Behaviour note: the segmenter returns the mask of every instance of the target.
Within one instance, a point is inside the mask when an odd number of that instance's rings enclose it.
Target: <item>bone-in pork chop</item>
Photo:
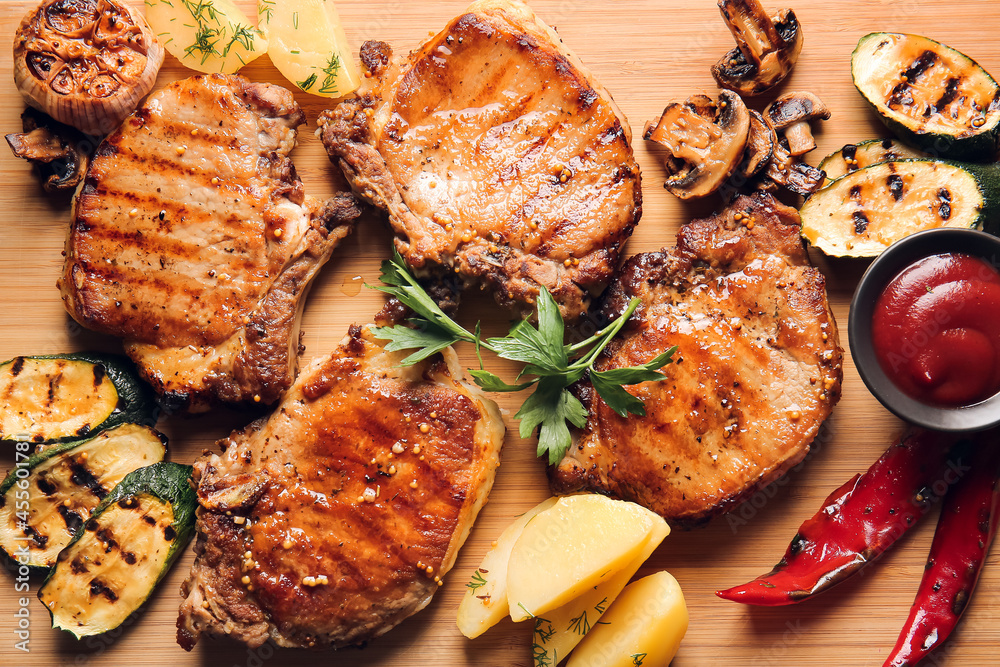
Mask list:
[[[641,215],[640,173],[631,149],[629,125],[609,95],[555,33],[519,1],[487,0],[474,3],[442,31],[406,56],[394,58],[389,44],[367,41],[360,51],[367,78],[358,96],[321,115],[322,139],[333,161],[341,167],[355,191],[388,213],[398,251],[421,276],[441,279],[450,274],[464,287],[477,282],[491,288],[500,304],[529,311],[542,285],[552,293],[566,318],[572,321],[587,309],[592,294],[602,291],[617,265],[620,250]]]
[[[208,75],[177,81],[154,94],[99,146],[75,202],[60,289],[68,312],[85,327],[124,338],[126,352],[136,361],[142,373],[171,407],[201,410],[213,402],[274,402],[294,377],[299,346],[298,325],[309,283],[360,214],[351,195],[341,195],[324,204],[305,195],[288,156],[305,116],[287,89],[234,76]]]
[[[633,256],[609,288],[602,312],[616,318],[636,296],[642,303],[596,365],[601,370],[643,363],[675,344],[680,348],[673,363],[663,368],[667,380],[631,386],[629,390],[644,400],[647,416],[620,418],[584,383],[579,392],[590,413],[585,429],[559,465],[549,470],[553,486],[560,491],[591,489],[643,504],[676,525],[692,525],[724,512],[756,489],[772,481],[801,460],[840,395],[842,354],[836,324],[828,306],[824,276],[810,265],[799,235],[799,214],[765,194],[737,198],[723,213],[682,226],[675,249]]]
[[[451,566],[491,488],[505,431],[497,405],[462,380],[462,370],[452,349],[409,368],[398,365],[407,352],[390,353],[365,329],[353,327],[337,351],[305,368],[271,416],[224,440],[225,453],[204,457],[194,465],[199,502],[195,564],[184,586],[177,641],[189,650],[201,634],[228,635],[255,647],[270,639],[281,646],[320,647],[349,645],[377,637],[427,605]]]

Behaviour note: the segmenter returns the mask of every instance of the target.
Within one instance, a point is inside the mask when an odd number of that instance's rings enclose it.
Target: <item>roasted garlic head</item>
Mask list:
[[[14,69],[15,83],[29,105],[45,112],[57,120],[89,134],[105,134],[113,130],[151,89],[164,58],[164,51],[140,13],[115,0],[46,0],[25,16],[15,34],[14,49]]]

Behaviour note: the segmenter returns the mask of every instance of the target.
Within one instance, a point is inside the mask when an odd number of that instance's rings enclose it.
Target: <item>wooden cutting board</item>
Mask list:
[[[667,568],[682,584],[690,611],[690,627],[674,665],[793,666],[808,665],[881,666],[906,617],[924,565],[936,517],[935,509],[884,558],[859,576],[813,601],[785,608],[750,608],[717,599],[713,591],[742,582],[768,570],[781,556],[800,522],[815,512],[829,492],[876,460],[902,426],[868,394],[848,355],[842,399],[816,441],[805,465],[707,528],[670,535],[639,574]],[[509,520],[548,495],[543,467],[534,457],[534,443],[516,438],[517,396],[499,396],[509,429],[494,491],[447,581],[428,608],[364,649],[324,654],[264,647],[254,651],[234,642],[204,640],[188,654],[173,641],[180,585],[190,567],[191,551],[177,564],[143,611],[122,629],[81,641],[50,629],[46,611],[34,597],[41,581],[32,579],[29,592],[17,592],[14,572],[0,574],[0,657],[3,665],[314,665],[531,665],[530,626],[506,621],[473,642],[460,635],[453,620],[469,574]],[[717,90],[708,68],[734,44],[711,0],[632,1],[532,0],[535,11],[551,24],[614,95],[636,133],[670,101]],[[1000,76],[1000,14],[991,11],[992,3],[970,0],[842,0],[838,2],[796,0],[794,7],[806,34],[798,67],[781,90],[807,89],[819,95],[834,112],[817,133],[819,148],[809,156],[811,162],[847,143],[885,134],[850,83],[849,59],[857,39],[870,31],[890,30],[923,34],[960,49]],[[68,217],[68,201],[44,194],[27,165],[0,149],[0,358],[90,349],[119,350],[118,341],[84,331],[67,317],[55,288]],[[378,262],[388,254],[390,237],[383,221],[372,217],[346,240],[320,275],[307,304],[304,325],[305,360],[329,352],[352,323],[367,323],[382,303],[381,295],[360,285],[378,280]],[[465,9],[466,1],[338,0],[338,7],[355,50],[364,39],[382,39],[404,52]],[[932,665],[996,665],[1000,638],[1000,560],[995,548],[964,621]],[[677,227],[716,203],[685,205],[662,190],[663,170],[639,138],[633,144],[645,178],[643,217],[625,251],[630,254],[672,245]],[[170,459],[187,464],[219,438],[250,420],[246,414],[220,412],[193,419],[162,418],[159,427],[170,436]],[[293,156],[308,193],[324,198],[342,183],[312,132],[327,101],[298,93],[309,120]],[[811,253],[825,274],[844,347],[850,297],[866,261],[833,260]],[[22,102],[8,73],[0,85],[0,131],[19,131]],[[470,296],[462,311],[467,323],[481,317],[488,329],[500,331],[506,320],[488,300]],[[32,2],[0,2],[0,34],[9,46],[17,23]],[[14,649],[21,597],[29,597],[30,653]],[[265,56],[242,71],[252,79],[285,83]],[[169,55],[156,85],[191,74]],[[10,46],[0,49],[0,72],[11,72]],[[13,452],[0,450],[0,468],[13,466]],[[474,356],[466,346],[459,353],[473,366]],[[255,3],[240,2],[251,13]],[[769,99],[753,102],[759,110]]]

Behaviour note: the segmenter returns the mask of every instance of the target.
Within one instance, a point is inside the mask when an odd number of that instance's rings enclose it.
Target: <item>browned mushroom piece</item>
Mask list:
[[[737,47],[726,54],[712,69],[712,74],[721,87],[735,91],[744,96],[758,95],[777,85],[789,74],[797,59],[802,47],[803,39],[801,29],[793,11],[789,9],[783,9],[769,17],[758,0],[722,0],[718,3],[723,19],[736,41]]]
[[[89,161],[88,145],[91,149],[95,145],[76,129],[56,121],[39,111],[29,108],[21,115],[23,132],[7,134],[5,137],[14,155],[27,160],[31,163],[42,180],[43,188],[49,192],[74,191],[84,177]]]
[[[814,149],[816,145],[811,131],[810,122],[819,119],[825,120],[830,118],[831,112],[817,96],[809,92],[791,92],[783,95],[772,102],[764,111],[764,117],[776,132],[781,132],[788,142],[789,153],[793,156],[800,156]]]
[[[23,18],[14,38],[14,77],[16,86],[29,105],[50,115],[56,120],[90,134],[105,134],[116,128],[152,87],[164,58],[164,51],[140,12],[116,0],[45,0]]]
[[[791,155],[785,139],[781,139],[775,144],[772,158],[768,164],[765,173],[769,179],[794,193],[805,196],[811,194],[822,187],[825,176],[823,171],[804,162],[800,159]]]
[[[723,90],[716,101],[705,95],[695,95],[682,103],[676,102],[668,105],[657,123],[647,123],[643,137],[662,146],[668,151],[664,166],[669,174],[664,187],[680,199],[703,197],[717,190],[739,166],[747,145],[750,128],[750,114],[739,95]]]
[[[743,159],[735,175],[748,179],[761,172],[771,159],[777,139],[774,129],[766,122],[760,113],[754,110],[749,110],[750,116],[750,130],[748,140]]]

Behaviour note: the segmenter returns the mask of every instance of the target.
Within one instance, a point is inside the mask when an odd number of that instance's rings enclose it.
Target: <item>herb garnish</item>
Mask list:
[[[533,662],[536,667],[552,667],[559,663],[558,658],[554,649],[553,649],[551,657],[545,645],[557,633],[549,620],[541,617],[535,617],[535,623],[533,634],[532,654]]]
[[[318,93],[325,94],[335,94],[337,91],[337,76],[341,68],[341,63],[339,53],[332,53],[326,65],[322,70],[326,75],[320,88]]]
[[[273,15],[274,4],[275,4],[274,0],[259,0],[258,7],[258,14],[262,22],[267,23],[270,21]]]
[[[297,86],[304,91],[308,91],[308,89],[314,85],[317,79],[317,73],[312,73],[308,78],[300,82],[296,82]]]
[[[196,52],[201,54],[201,64],[204,64],[210,56],[214,54],[219,55],[216,46],[220,37],[220,31],[209,27],[200,22],[194,38],[193,43],[185,49],[185,57],[192,57]]]
[[[466,584],[466,587],[474,591],[479,589],[487,583],[486,579],[482,576],[481,572],[478,568],[474,573],[471,581]]]
[[[591,625],[588,620],[587,615],[587,611],[583,610],[580,615],[570,620],[567,630],[579,634],[581,637],[591,630]]]
[[[547,456],[548,464],[558,464],[571,444],[571,435],[567,422],[577,427],[585,426],[588,411],[567,388],[588,373],[595,389],[608,406],[622,417],[632,414],[643,416],[645,411],[642,401],[625,390],[623,385],[662,380],[665,376],[657,370],[670,362],[675,346],[643,365],[595,372],[593,365],[599,354],[624,325],[639,304],[639,299],[633,299],[623,314],[592,337],[572,345],[564,344],[565,326],[557,305],[546,289],[541,289],[537,302],[537,328],[526,319],[514,325],[505,337],[482,340],[479,323],[471,333],[446,315],[409,272],[401,256],[395,252],[393,258],[382,263],[381,285],[372,287],[393,296],[416,314],[408,320],[412,326],[370,327],[375,337],[389,340],[386,351],[416,350],[401,361],[403,365],[412,365],[460,341],[475,344],[481,368],[469,371],[477,384],[488,391],[511,392],[536,387],[515,415],[520,422],[520,436],[527,439],[538,428],[537,457]],[[498,376],[483,369],[481,347],[491,351],[500,357],[525,364],[517,378],[519,384],[508,384]]]
[[[227,56],[232,47],[237,43],[241,45],[248,51],[252,51],[254,47],[254,40],[259,31],[251,26],[244,26],[236,23],[233,27],[234,32],[230,41],[222,52],[223,57]]]

